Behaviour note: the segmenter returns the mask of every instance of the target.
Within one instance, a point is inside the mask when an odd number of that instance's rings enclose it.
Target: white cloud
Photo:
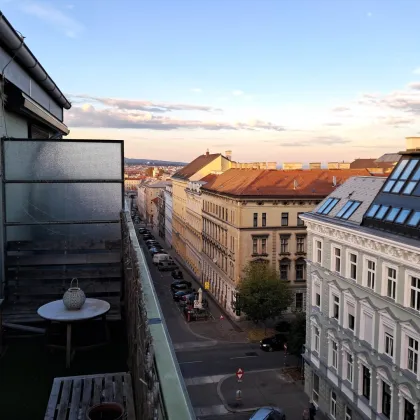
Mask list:
[[[190,90],[193,92],[196,93],[201,93],[204,91],[200,88],[194,88]]]
[[[236,96],[240,96],[244,95],[244,92],[241,90],[234,90],[233,92],[232,90],[232,95]]]
[[[44,2],[28,1],[29,2],[20,3],[19,8],[26,14],[33,16],[46,23],[54,27],[58,30],[64,32],[65,35],[71,38],[77,38],[84,30],[84,26],[79,22],[52,4]]]
[[[420,67],[417,68],[413,70],[413,74],[415,74],[420,75]]]
[[[370,12],[368,12],[367,14],[367,18],[368,16],[369,18],[373,16],[374,15]]]

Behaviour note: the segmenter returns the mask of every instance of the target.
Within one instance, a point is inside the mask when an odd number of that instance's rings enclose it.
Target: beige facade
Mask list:
[[[247,200],[239,197],[233,198],[215,194],[205,191],[203,195],[203,271],[202,280],[210,282],[210,291],[226,310],[230,311],[234,316],[235,289],[240,280],[245,265],[250,261],[261,260],[267,261],[279,270],[281,280],[288,281],[294,289],[295,295],[295,307],[303,309],[304,305],[306,282],[305,258],[307,245],[306,236],[306,229],[302,221],[297,217],[301,213],[310,211],[318,204],[320,200],[285,200],[279,201],[268,199]]]

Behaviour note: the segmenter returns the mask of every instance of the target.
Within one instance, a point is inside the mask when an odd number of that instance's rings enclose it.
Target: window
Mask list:
[[[262,240],[261,238],[261,252],[262,254],[266,254],[267,252],[267,239],[263,238]]]
[[[352,384],[353,384],[354,366],[354,360],[352,354],[346,351],[345,352],[345,363],[344,367],[345,371],[345,379],[351,383]]]
[[[296,280],[299,281],[305,280],[305,262],[303,259],[299,259],[295,261],[296,276]]]
[[[387,328],[386,328],[384,332],[384,353],[392,358],[393,358],[394,352],[394,344],[393,331]]]
[[[353,302],[346,302],[347,326],[346,324],[346,326],[348,329],[354,332],[355,330],[355,306]]]
[[[297,226],[303,226],[305,225],[303,220],[301,218],[300,220],[300,215],[305,214],[302,212],[298,212],[297,215]]]
[[[353,213],[357,210],[361,203],[356,201],[350,200],[349,200],[337,214],[336,217],[338,218],[349,219]]]
[[[321,285],[318,283],[312,283],[314,284],[313,305],[319,308],[321,307]]]
[[[413,276],[409,276],[410,280],[410,307],[418,311],[420,311],[420,278],[415,277]]]
[[[411,211],[411,210],[406,209],[402,209],[399,214],[397,218],[396,219],[395,223],[402,224],[404,224],[406,221]]]
[[[413,373],[417,375],[418,369],[419,346],[419,342],[411,337],[408,337],[407,362],[407,369]]]
[[[313,401],[317,403],[319,400],[319,376],[315,374],[313,374],[313,388],[312,397]]]
[[[319,240],[315,240],[315,262],[319,264],[322,264],[322,242]]]
[[[363,309],[362,314],[362,339],[368,342],[369,343],[371,343],[373,335],[373,313],[371,313]]]
[[[257,227],[258,225],[258,213],[254,213],[253,216],[253,227]]]
[[[391,389],[390,385],[385,382],[381,380],[382,394],[382,408],[381,406],[382,413],[386,418],[390,418],[391,412]]]
[[[366,283],[367,287],[373,290],[375,289],[375,284],[376,266],[376,262],[368,259],[367,262],[366,279]]]
[[[368,400],[370,400],[371,388],[371,376],[369,368],[368,368],[364,365],[362,365],[362,395]]]
[[[352,411],[347,405],[345,408],[345,420],[352,420]]]
[[[253,238],[253,254],[258,254],[258,240],[255,238]]]
[[[330,212],[335,206],[339,201],[339,199],[335,198],[328,198],[324,203],[318,210],[317,213],[326,215],[330,213]]]
[[[303,293],[296,293],[295,296],[295,308],[298,310],[302,310],[303,308]]]
[[[331,364],[334,369],[338,370],[338,344],[335,340],[331,340]]]
[[[289,213],[285,212],[281,214],[281,226],[288,226]]]
[[[357,255],[352,253],[349,253],[349,278],[353,280],[357,280]]]
[[[313,327],[314,341],[314,351],[318,353],[319,355],[320,349],[320,329],[315,326]]]
[[[385,220],[390,222],[394,222],[394,221],[398,214],[401,209],[399,208],[391,208],[391,209],[387,215],[385,219]]]
[[[396,282],[397,274],[396,269],[390,267],[386,267],[386,277],[387,275],[386,282],[386,296],[394,300],[396,299]]]
[[[297,253],[305,253],[305,237],[303,236],[296,236],[296,247]]]
[[[339,320],[340,302],[340,297],[334,294],[332,296],[332,317],[337,320]]]
[[[341,249],[339,248],[333,247],[333,265],[332,267],[333,271],[338,272],[336,273],[341,273]]]
[[[404,398],[404,420],[415,420],[415,408],[413,404],[411,402]]]
[[[374,217],[375,219],[382,220],[389,208],[389,206],[387,206],[381,205],[379,209],[376,213]]]
[[[280,261],[280,280],[284,280],[287,281],[289,277],[289,272],[290,262],[288,259],[284,259]]]
[[[333,390],[331,393],[331,401],[330,412],[331,416],[335,419],[337,414],[337,397],[335,392]]]
[[[289,239],[289,235],[280,235],[280,252],[281,254],[285,254],[289,253],[288,247]]]
[[[420,221],[420,211],[416,211],[411,217],[407,224],[409,226],[413,227],[417,227]]]
[[[379,208],[380,206],[376,204],[375,204],[373,205],[372,205],[366,214],[366,216],[371,218],[372,216],[373,218]]]
[[[266,213],[262,213],[262,226],[265,227],[266,225]]]
[[[418,159],[414,159],[410,160],[407,166],[401,176],[400,175],[400,180],[404,180],[405,181],[409,178],[413,171],[419,161]]]

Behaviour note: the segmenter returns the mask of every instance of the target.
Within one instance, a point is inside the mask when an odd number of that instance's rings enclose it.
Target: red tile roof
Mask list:
[[[199,180],[202,181],[208,183],[213,181],[219,176],[215,174],[209,174],[207,175],[201,179]]]
[[[350,164],[350,169],[354,169],[375,168],[389,168],[393,167],[393,163],[389,162],[379,162],[375,159],[356,159],[351,163]]]
[[[190,163],[178,171],[172,176],[173,178],[188,179],[203,168],[214,160],[222,154],[218,153],[216,154],[205,154],[201,155],[195,159]]]
[[[354,170],[348,169],[327,170],[325,169],[303,170],[264,170],[242,169],[230,169],[206,184],[201,189],[231,196],[252,197],[258,196],[265,197],[325,197],[334,191],[337,187],[345,182],[349,178],[353,176],[372,176],[367,169],[358,169]],[[333,186],[333,176],[336,181],[336,186]]]

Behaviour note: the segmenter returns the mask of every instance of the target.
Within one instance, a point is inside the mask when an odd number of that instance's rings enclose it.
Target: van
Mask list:
[[[153,256],[153,262],[154,264],[158,264],[159,262],[166,261],[173,261],[172,257],[169,255],[165,253],[158,253]]]

